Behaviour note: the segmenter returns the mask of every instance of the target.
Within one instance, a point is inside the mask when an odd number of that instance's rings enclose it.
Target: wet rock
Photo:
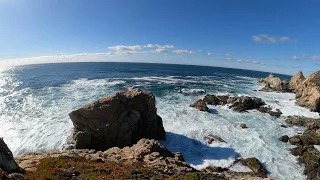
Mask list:
[[[286,128],[288,127],[285,125],[281,125],[281,127]]]
[[[246,158],[248,159],[244,159],[240,162],[244,165],[250,168],[255,174],[260,176],[261,177],[267,177],[267,171],[263,166],[259,160],[255,158]]]
[[[203,100],[206,103],[212,105],[226,105],[229,98],[230,97],[226,95],[222,96],[210,95],[206,95]]]
[[[306,147],[302,146],[303,145],[298,145],[297,147],[290,149],[291,154],[295,156],[300,156],[306,151]]]
[[[210,110],[202,99],[200,99],[196,101],[192,104],[189,106],[195,108],[201,111],[208,112],[210,112]]]
[[[290,138],[289,139],[289,143],[293,145],[301,145],[302,143],[301,139],[299,135],[296,135]]]
[[[11,173],[21,173],[25,171],[19,167],[14,158],[12,153],[4,141],[3,138],[0,138],[0,169],[1,169],[5,172],[10,174]]]
[[[219,173],[230,170],[227,168],[218,167],[214,166],[210,166],[206,168],[202,171],[204,171],[210,173],[217,172],[215,173]]]
[[[214,135],[209,135],[203,138],[205,139],[203,140],[207,141],[208,144],[210,144],[214,142],[225,142],[223,139],[218,136]]]
[[[77,110],[71,112],[69,115],[73,123],[75,132],[73,137],[75,141],[74,148],[105,150],[111,147],[123,147],[132,145],[137,142],[142,138],[149,138],[161,140],[165,140],[165,133],[161,117],[156,114],[157,110],[155,106],[155,97],[151,92],[138,90],[128,90],[119,92],[112,96],[104,98]]]
[[[289,137],[286,135],[282,136],[278,139],[280,140],[278,141],[287,142],[289,141]]]
[[[246,124],[242,123],[240,125],[241,128],[246,129],[247,128]]]
[[[308,117],[298,116],[288,116],[286,120],[285,121],[286,123],[297,126],[303,126],[308,129],[319,129],[320,127],[320,119],[306,118]]]
[[[262,113],[267,113],[274,117],[278,117],[277,118],[281,116],[282,112],[278,109],[275,110],[277,111],[273,111],[271,107],[269,106],[267,107],[259,107],[257,110]]]
[[[264,103],[261,98],[252,97],[242,96],[240,97],[230,97],[228,100],[228,104],[232,104],[228,107],[238,112],[243,112],[249,110],[255,109],[260,107],[264,105],[265,105],[265,101]]]
[[[300,138],[302,142],[302,143],[304,146],[311,145],[320,145],[320,129],[318,130],[306,130],[301,136],[300,134]]]
[[[309,108],[311,111],[320,112],[320,71],[318,71],[312,74],[299,84],[299,85],[296,89],[296,94],[297,104],[303,107]]]
[[[306,79],[301,71],[299,71],[296,75],[292,77],[289,83],[289,88],[293,90],[293,91],[297,91],[296,90],[302,82]]]
[[[266,86],[259,91],[271,92],[273,91],[278,92],[291,92],[291,90],[289,88],[289,82],[284,80],[282,82],[281,79],[278,77],[274,77],[273,73],[272,75],[271,73],[267,78],[263,78],[259,80],[260,83],[265,84],[265,85]]]
[[[305,166],[305,168],[304,173],[308,175],[308,174],[314,170],[319,168],[320,157],[320,153],[317,149],[312,146],[308,146],[307,150],[303,152],[303,154],[298,158],[299,162],[304,164]]]

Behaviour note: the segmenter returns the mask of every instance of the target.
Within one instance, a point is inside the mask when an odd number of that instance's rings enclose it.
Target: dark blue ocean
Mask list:
[[[156,95],[158,114],[162,117],[167,134],[167,141],[161,142],[172,151],[178,151],[183,153],[186,160],[199,170],[209,165],[227,167],[237,171],[249,171],[242,165],[232,165],[236,157],[256,157],[266,165],[271,177],[283,179],[305,179],[301,166],[297,164],[296,158],[289,153],[290,145],[278,141],[279,137],[285,134],[291,136],[302,130],[295,128],[281,128],[280,125],[284,123],[284,116],[292,115],[303,115],[309,117],[318,117],[318,114],[310,112],[306,109],[295,105],[294,94],[282,93],[270,93],[255,91],[261,87],[257,80],[270,74],[265,72],[203,66],[181,65],[134,63],[63,63],[59,64],[43,64],[22,66],[0,71],[0,136],[4,138],[15,155],[27,152],[56,150],[64,147],[67,138],[70,134],[72,126],[68,113],[100,98],[111,95],[120,90],[137,88],[151,91]],[[200,112],[188,106],[194,101],[207,94],[228,94],[238,96],[244,95],[260,97],[269,105],[282,111],[283,117],[277,119],[268,115],[253,111],[246,113],[237,113],[224,106],[209,106],[211,113]],[[209,134],[219,135],[226,143],[214,143],[208,146],[203,138]],[[240,123],[244,123],[250,128],[246,129],[238,128]],[[282,79],[290,79],[290,76],[274,74]]]

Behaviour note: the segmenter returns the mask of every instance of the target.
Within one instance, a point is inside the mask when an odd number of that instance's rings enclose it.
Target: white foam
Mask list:
[[[311,112],[307,109],[295,105],[293,94],[257,92],[251,90],[259,86],[252,79],[240,77],[241,81],[230,81],[209,76],[195,77],[190,76],[186,78],[174,76],[164,77],[151,77],[118,79],[78,79],[58,87],[46,87],[39,89],[16,89],[20,84],[14,77],[7,74],[0,74],[0,85],[0,90],[7,93],[0,93],[0,119],[1,129],[0,134],[5,140],[15,155],[26,152],[61,149],[69,133],[72,126],[68,116],[69,112],[102,97],[110,95],[116,92],[118,88],[126,86],[130,79],[130,87],[137,85],[159,86],[156,84],[177,84],[202,82],[205,87],[199,86],[185,89],[192,92],[192,89],[205,90],[209,93],[222,94],[232,94],[231,90],[238,90],[232,95],[246,95],[260,97],[274,108],[278,108],[282,111],[284,116],[291,115],[302,115],[308,117],[320,117],[317,113]],[[195,100],[203,97],[203,95],[186,96],[176,91],[169,91],[163,96],[157,98],[157,105],[158,113],[162,117],[167,134],[167,141],[162,143],[172,151],[179,151],[183,153],[186,159],[193,167],[200,169],[210,165],[214,166],[229,167],[238,171],[249,171],[245,167],[238,165],[232,166],[234,160],[240,155],[244,158],[255,157],[265,164],[267,169],[271,172],[270,176],[281,179],[305,179],[301,166],[297,164],[296,158],[287,151],[293,146],[278,141],[279,136],[286,135],[293,136],[302,129],[296,128],[281,128],[280,125],[284,123],[284,118],[275,119],[269,115],[254,111],[247,113],[237,113],[224,106],[210,106],[212,113],[200,112],[188,106]],[[203,137],[210,134],[218,135],[227,142],[207,145]],[[239,129],[239,123],[245,123],[249,129]],[[216,86],[223,89],[216,90]]]

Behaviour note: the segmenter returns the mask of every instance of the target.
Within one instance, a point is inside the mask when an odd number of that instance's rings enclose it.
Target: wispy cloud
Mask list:
[[[167,53],[168,51],[168,50],[160,48],[153,50],[158,53]]]
[[[318,56],[319,55],[314,55],[309,58],[312,60],[320,60],[320,55]]]
[[[286,36],[279,37],[271,36],[264,34],[259,34],[261,35],[256,35],[252,36],[252,40],[257,43],[265,43],[274,44],[278,42],[292,42],[296,41],[291,38]]]
[[[212,56],[212,53],[209,52],[208,54],[207,52],[207,56]]]
[[[171,51],[176,54],[195,54],[195,52],[193,51],[187,50],[180,49],[176,50]]]
[[[234,60],[233,56],[229,54],[226,54],[225,56],[225,60],[230,60],[228,61],[233,60]]]
[[[118,45],[116,46],[108,47],[108,49],[119,51],[138,51],[143,49],[142,46],[138,45],[127,46],[123,45]]]
[[[150,48],[165,49],[169,49],[176,48],[172,45],[166,45],[152,44],[148,44],[143,46],[146,48]]]
[[[265,65],[265,63],[259,61],[255,61],[249,60],[238,59],[237,61],[241,63],[247,63],[256,64]]]
[[[297,60],[295,61],[301,60],[296,56],[292,56],[291,59],[293,60]]]

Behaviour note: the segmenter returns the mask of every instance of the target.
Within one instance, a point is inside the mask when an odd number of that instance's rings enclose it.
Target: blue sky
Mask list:
[[[15,63],[31,63],[77,61],[115,61],[150,62],[206,65],[258,70],[288,74],[293,74],[300,70],[308,74],[320,69],[320,1],[316,0],[303,1],[299,0],[245,0],[241,1],[231,0],[216,1],[212,0],[133,0],[27,0],[0,0],[0,61],[14,59]]]

